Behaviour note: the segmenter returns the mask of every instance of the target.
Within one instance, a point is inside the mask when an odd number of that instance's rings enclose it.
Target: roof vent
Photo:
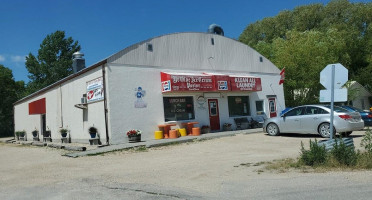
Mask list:
[[[224,36],[224,32],[221,26],[220,26],[216,24],[211,24],[208,29],[208,33],[211,33]]]
[[[85,68],[85,59],[83,58],[84,54],[78,51],[78,52],[73,53],[73,63],[72,65],[73,69],[73,73],[76,73],[80,71]]]

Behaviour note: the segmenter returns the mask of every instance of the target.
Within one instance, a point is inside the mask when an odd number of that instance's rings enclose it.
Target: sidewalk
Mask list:
[[[69,153],[64,156],[66,156],[75,158],[78,157],[103,153],[132,148],[136,147],[140,147],[142,146],[148,148],[167,145],[177,143],[184,143],[188,142],[205,140],[223,137],[234,136],[237,134],[246,134],[262,132],[262,128],[258,128],[256,129],[249,129],[233,131],[218,132],[212,133],[203,134],[199,136],[190,136],[180,137],[176,139],[162,139],[158,140],[152,139],[154,140],[143,141],[135,143],[128,143],[115,145],[105,146],[95,149],[79,152]]]
[[[106,146],[102,145],[103,146],[85,144],[77,143],[68,143],[54,142],[56,141],[51,142],[29,141],[18,141],[14,140],[14,137],[0,138],[0,142],[5,143],[11,143],[27,145],[42,146],[46,146],[56,148],[61,148],[74,151],[75,152],[65,154],[65,156],[74,158],[78,157],[98,154],[120,150],[133,148],[138,147],[144,147],[148,148],[161,146],[165,146],[170,144],[191,142],[196,141],[206,140],[223,137],[234,136],[237,134],[245,134],[262,132],[262,128],[258,128],[256,129],[248,129],[232,131],[218,132],[203,134],[199,136],[188,136],[180,137],[176,139],[162,139],[158,140],[152,139],[147,141],[143,141],[135,143],[128,143],[113,145]],[[75,151],[79,148],[79,151]]]

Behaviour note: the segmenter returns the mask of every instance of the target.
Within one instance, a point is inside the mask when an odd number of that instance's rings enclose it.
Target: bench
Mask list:
[[[250,122],[249,122],[247,117],[242,117],[240,118],[234,118],[234,121],[236,125],[236,129],[239,130],[246,129],[250,128]]]

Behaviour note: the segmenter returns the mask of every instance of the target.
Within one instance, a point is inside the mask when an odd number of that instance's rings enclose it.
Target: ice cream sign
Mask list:
[[[104,99],[103,79],[102,77],[101,77],[100,77],[93,80],[87,82],[87,103],[89,103],[102,100]]]

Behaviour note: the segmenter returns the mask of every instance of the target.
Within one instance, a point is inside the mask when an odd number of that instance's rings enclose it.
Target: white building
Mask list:
[[[126,132],[131,129],[142,129],[142,140],[149,140],[154,139],[154,131],[158,130],[158,125],[172,121],[178,123],[181,127],[181,122],[194,121],[199,122],[198,126],[210,125],[212,130],[219,131],[224,123],[234,124],[234,117],[254,117],[261,114],[272,117],[285,108],[283,86],[278,84],[280,79],[280,70],[271,62],[250,47],[238,41],[214,33],[176,33],[153,38],[133,45],[101,61],[16,102],[14,106],[15,116],[15,131],[26,130],[28,139],[32,138],[31,132],[36,129],[42,133],[47,130],[51,130],[51,137],[56,140],[60,139],[59,129],[67,128],[70,132],[72,142],[87,142],[90,137],[87,130],[92,126],[97,127],[101,142],[114,144],[127,142]],[[83,95],[87,99],[87,103],[82,102]]]

